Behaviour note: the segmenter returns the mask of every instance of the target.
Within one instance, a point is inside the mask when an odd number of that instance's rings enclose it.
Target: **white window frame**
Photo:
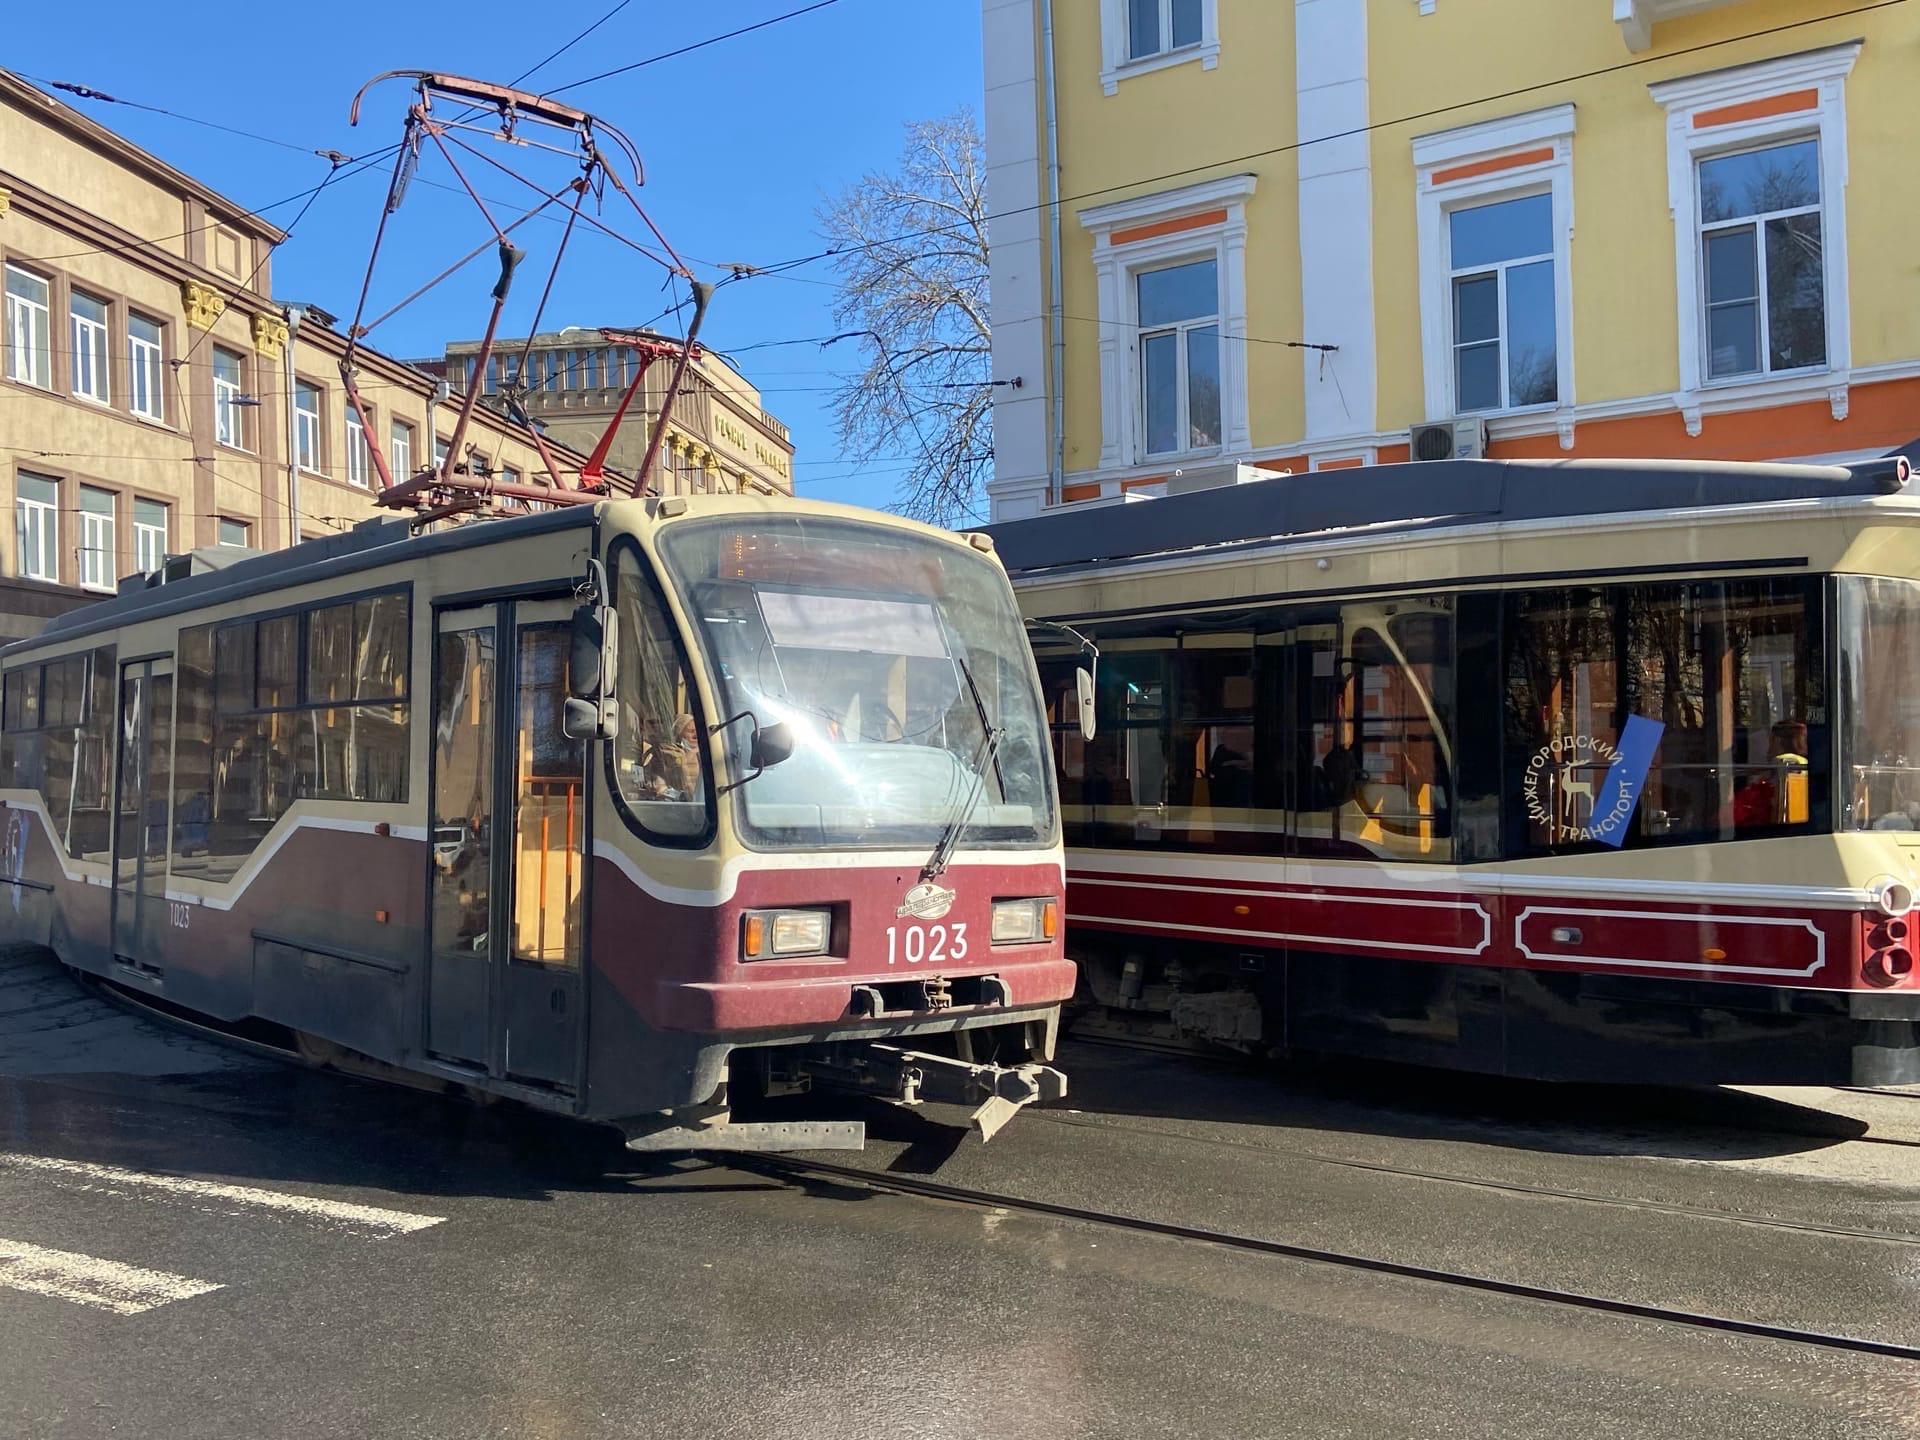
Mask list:
[[[247,522],[227,517],[218,517],[216,524],[216,544],[221,547],[236,548],[248,548],[251,540],[251,527]],[[228,538],[228,526],[236,529],[240,537],[237,541]]]
[[[236,403],[246,392],[247,375],[245,357],[234,351],[216,347],[209,363],[213,387],[216,443],[243,452],[248,450],[246,407]],[[220,377],[218,361],[223,354],[237,361],[238,379],[230,381]]]
[[[1128,0],[1100,0],[1103,68],[1100,77],[1105,95],[1116,95],[1120,81],[1139,75],[1198,60],[1206,71],[1217,68],[1220,51],[1218,16],[1218,0],[1201,0],[1201,38],[1198,43],[1161,51],[1155,55],[1133,59],[1129,55]],[[1163,32],[1170,41],[1170,24]],[[1163,9],[1168,9],[1167,0],[1162,0]]]
[[[1136,398],[1139,408],[1138,453],[1143,464],[1193,454],[1214,454],[1214,446],[1197,451],[1179,447],[1165,452],[1152,452],[1147,434],[1147,409],[1145,352],[1148,339],[1171,335],[1175,346],[1175,435],[1192,435],[1191,407],[1192,379],[1188,361],[1190,332],[1211,328],[1215,333],[1217,346],[1223,345],[1221,318],[1218,312],[1218,283],[1216,279],[1215,311],[1211,314],[1139,327],[1136,341],[1140,392]],[[1137,308],[1139,281],[1145,276],[1189,264],[1218,262],[1214,256],[1204,253],[1193,260],[1135,268],[1130,273]]]
[[[1679,386],[1674,397],[1690,435],[1699,435],[1705,410],[1826,397],[1835,421],[1846,419],[1852,374],[1845,195],[1848,174],[1844,85],[1861,48],[1857,41],[1802,54],[1654,84],[1648,90],[1667,113],[1667,168],[1675,241]],[[1827,365],[1780,373],[1712,379],[1707,370],[1704,243],[1698,198],[1698,163],[1718,155],[1815,137],[1819,145]],[[1810,90],[1816,94],[1813,107],[1727,123],[1697,124],[1726,108]]]
[[[90,486],[80,486],[80,526],[78,572],[80,586],[87,590],[110,592],[115,588],[118,560],[116,546],[116,512],[119,498],[113,492]],[[105,496],[109,507],[103,513],[87,509],[88,496]]]
[[[102,405],[111,405],[110,352],[110,334],[112,319],[112,302],[70,286],[68,293],[70,349],[70,393],[76,398]],[[82,316],[77,306],[83,301],[102,307],[106,317],[98,321]]]
[[[129,411],[135,415],[161,423],[166,420],[164,347],[166,332],[164,323],[137,311],[129,311],[127,340],[129,399]],[[136,335],[133,328],[135,321],[153,326],[160,335],[158,341],[149,341]],[[142,404],[143,393],[148,404]]]
[[[52,390],[52,352],[50,326],[53,286],[51,278],[9,262],[0,276],[0,289],[4,289],[6,368],[5,373],[8,379],[44,390]],[[7,282],[16,274],[44,286],[48,297],[43,302],[17,296]],[[20,364],[23,354],[26,358],[24,367]],[[39,374],[34,373],[37,358]]]
[[[1247,240],[1246,203],[1255,190],[1256,176],[1238,175],[1078,211],[1078,219],[1094,236],[1094,262],[1098,287],[1102,442],[1099,466],[1102,471],[1208,457],[1232,457],[1252,450],[1246,374],[1247,297],[1245,271]],[[1216,448],[1146,456],[1141,398],[1143,384],[1136,275],[1143,272],[1210,257],[1218,262],[1222,444]],[[1150,238],[1113,243],[1115,235],[1213,211],[1225,211],[1225,220]]]
[[[15,514],[16,562],[20,577],[54,583],[59,582],[59,535],[58,506],[60,483],[57,478],[17,470]],[[28,499],[21,488],[24,481],[35,481],[53,486],[55,499],[51,502]],[[51,574],[45,567],[50,564]]]
[[[320,475],[325,474],[323,446],[324,387],[314,382],[296,378],[293,392],[295,453],[297,468],[306,473]],[[310,410],[302,406],[303,395],[310,395],[314,408]]]
[[[136,570],[140,573],[150,573],[161,568],[167,558],[168,508],[166,503],[135,497],[132,506],[131,525],[134,544]],[[144,523],[141,519],[142,506],[157,506],[161,513],[159,525]]]
[[[358,410],[349,402],[345,407],[345,467],[347,481],[364,489],[370,486],[372,470],[371,451],[364,424]]]
[[[394,480],[398,484],[409,478],[413,472],[411,455],[414,428],[406,422],[397,419],[390,421],[389,446],[389,462]]]
[[[1494,419],[1508,415],[1558,414],[1562,447],[1573,444],[1574,362],[1571,250],[1573,227],[1572,147],[1577,124],[1573,105],[1561,105],[1415,138],[1412,147],[1416,176],[1416,216],[1419,253],[1422,363],[1427,421],[1444,421],[1460,413],[1456,391],[1450,218],[1451,212],[1544,193],[1552,196],[1552,258],[1554,262],[1557,399],[1551,404],[1473,411],[1475,418]],[[1550,148],[1550,157],[1462,178],[1439,180],[1446,172]],[[1490,267],[1475,266],[1467,273],[1479,273]]]

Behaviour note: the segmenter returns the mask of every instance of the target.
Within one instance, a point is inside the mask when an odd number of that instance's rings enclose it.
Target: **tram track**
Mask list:
[[[1101,1132],[1115,1132],[1243,1151],[1313,1165],[1522,1196],[1571,1202],[1611,1209],[1659,1214],[1796,1233],[1920,1248],[1920,1235],[1771,1218],[1706,1206],[1614,1196],[1321,1154],[1310,1150],[1187,1133],[1157,1126],[1078,1118],[1056,1111],[1033,1111],[1027,1120]]]
[[[877,1172],[830,1162],[786,1157],[729,1155],[728,1166],[799,1184],[811,1181],[864,1187],[874,1191],[1004,1213],[1018,1213],[1158,1238],[1188,1241],[1226,1250],[1263,1255],[1500,1296],[1701,1330],[1920,1363],[1920,1346],[1695,1311],[1397,1261],[1357,1253],[975,1189],[892,1172]]]

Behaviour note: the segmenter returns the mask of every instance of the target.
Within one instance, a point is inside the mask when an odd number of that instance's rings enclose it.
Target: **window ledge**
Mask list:
[[[243,447],[215,439],[214,445],[215,451],[252,460],[259,458],[254,452]]]
[[[1182,47],[1139,59],[1131,60],[1102,71],[1101,77],[1104,95],[1115,95],[1122,80],[1200,60],[1205,71],[1217,68],[1220,46],[1217,40]]]
[[[1677,392],[1674,398],[1691,437],[1700,434],[1702,415],[1753,408],[1761,405],[1828,400],[1835,422],[1847,419],[1852,373],[1845,369],[1807,369],[1759,377],[1743,377],[1704,383],[1696,389]]]

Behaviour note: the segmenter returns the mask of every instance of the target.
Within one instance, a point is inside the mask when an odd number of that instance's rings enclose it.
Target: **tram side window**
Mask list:
[[[108,859],[111,823],[108,805],[114,718],[115,648],[110,646],[18,668],[6,674],[0,708],[5,737],[0,739],[0,768],[10,785],[39,792],[54,833],[70,858],[99,861]]]
[[[1820,591],[1796,579],[1576,588],[1515,594],[1507,602],[1506,750],[1509,852],[1526,853],[1619,840],[1628,845],[1695,843],[1789,833],[1825,824],[1829,737],[1822,684]]]
[[[613,747],[617,791],[629,814],[648,835],[673,843],[706,835],[711,817],[701,719],[688,667],[675,627],[632,550],[622,550],[617,563],[615,584],[618,603],[620,730]]]
[[[1920,830],[1920,583],[1889,578],[1848,576],[1837,579],[1841,703],[1844,728],[1841,828],[1909,831]]]
[[[408,596],[394,592],[291,613],[183,630],[177,661],[178,719],[173,853],[175,873],[216,881],[231,878],[296,800],[317,799],[402,803],[407,799],[410,760],[407,692]]]

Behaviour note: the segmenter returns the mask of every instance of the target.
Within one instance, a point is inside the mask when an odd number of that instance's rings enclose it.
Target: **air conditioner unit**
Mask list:
[[[1417,461],[1460,460],[1478,460],[1486,458],[1486,427],[1484,421],[1477,419],[1456,419],[1412,426],[1410,434],[1410,460]]]
[[[1245,484],[1273,478],[1275,472],[1244,463],[1221,463],[1202,466],[1191,466],[1173,471],[1165,481],[1165,492],[1168,496],[1203,490]]]

